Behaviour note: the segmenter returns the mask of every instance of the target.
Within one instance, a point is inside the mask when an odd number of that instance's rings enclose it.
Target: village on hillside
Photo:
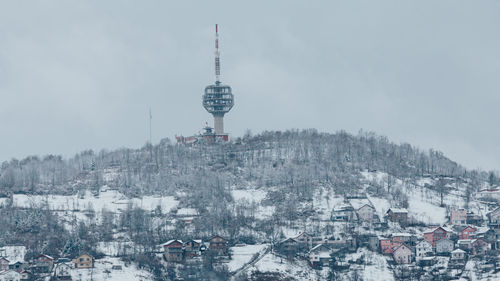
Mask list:
[[[157,246],[153,253],[161,265],[169,272],[171,280],[197,280],[202,272],[197,269],[208,266],[214,268],[228,279],[241,280],[252,280],[264,272],[267,266],[275,269],[284,266],[284,272],[290,272],[292,266],[299,271],[295,274],[314,275],[317,281],[335,275],[342,280],[341,276],[351,276],[361,265],[377,267],[370,279],[366,272],[363,280],[377,280],[381,277],[402,280],[442,280],[478,278],[477,274],[484,273],[483,277],[495,277],[500,270],[499,258],[496,252],[500,245],[500,207],[493,208],[484,217],[464,208],[449,208],[446,214],[447,222],[439,225],[416,222],[408,215],[411,209],[391,206],[381,214],[369,196],[344,196],[331,210],[329,220],[321,222],[323,229],[331,229],[332,236],[318,236],[305,231],[263,244],[237,243],[220,234],[205,238],[194,237],[175,237]],[[0,280],[109,280],[127,274],[135,274],[137,280],[148,280],[148,272],[143,272],[128,261],[126,251],[111,250],[97,258],[85,253],[71,257],[52,257],[43,253],[29,260],[25,259],[26,249],[23,245],[4,245],[0,250]],[[197,216],[196,210],[189,208],[178,208],[175,215],[189,231],[190,225]]]

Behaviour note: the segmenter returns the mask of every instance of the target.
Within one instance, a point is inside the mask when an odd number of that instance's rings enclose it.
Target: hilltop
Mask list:
[[[84,252],[107,259],[119,257],[160,278],[180,277],[185,271],[204,272],[213,278],[255,278],[313,280],[327,278],[331,267],[324,265],[322,270],[314,270],[307,264],[307,252],[298,251],[295,257],[288,257],[277,249],[283,239],[307,233],[314,237],[341,241],[356,240],[356,246],[342,256],[343,262],[351,264],[351,269],[370,281],[370,274],[381,277],[398,276],[390,260],[377,249],[368,247],[361,237],[373,236],[382,239],[396,233],[406,233],[420,239],[429,226],[449,226],[450,211],[465,208],[486,222],[488,213],[498,206],[497,175],[493,172],[467,169],[435,150],[423,151],[409,144],[394,144],[385,137],[366,132],[353,135],[342,131],[333,134],[310,130],[273,131],[237,138],[228,143],[198,144],[193,146],[177,145],[166,139],[155,145],[148,144],[139,149],[123,149],[96,152],[88,150],[67,159],[55,155],[31,156],[21,160],[14,159],[3,163],[0,170],[0,224],[0,245],[25,245],[27,261],[42,253],[57,257],[73,256]],[[215,234],[223,236],[231,250],[223,261],[210,260],[210,266],[191,267],[186,263],[172,265],[161,256],[159,245],[171,239],[188,240],[192,238],[207,241]],[[347,205],[359,210],[365,203],[373,207],[373,218],[368,225],[360,219],[348,222],[335,220],[333,213]],[[387,221],[386,212],[391,208],[405,209],[409,214],[405,225]],[[361,269],[354,266],[356,261],[374,266]]]

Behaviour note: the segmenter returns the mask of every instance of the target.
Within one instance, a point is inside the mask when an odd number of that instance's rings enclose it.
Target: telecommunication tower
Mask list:
[[[216,23],[215,28],[215,75],[216,79],[215,84],[207,86],[205,89],[203,97],[203,105],[206,110],[214,116],[214,129],[217,137],[227,141],[228,139],[228,135],[224,133],[224,127],[223,118],[226,113],[230,111],[234,104],[234,97],[230,86],[221,84],[220,79],[220,60],[219,43],[218,26]]]

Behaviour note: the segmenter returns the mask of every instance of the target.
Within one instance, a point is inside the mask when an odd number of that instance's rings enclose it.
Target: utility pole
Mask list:
[[[152,146],[152,115],[151,106],[149,109],[149,141]]]

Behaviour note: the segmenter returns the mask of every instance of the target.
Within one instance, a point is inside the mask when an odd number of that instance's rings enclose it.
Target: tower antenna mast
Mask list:
[[[219,44],[218,25],[217,23],[215,26],[216,33],[215,38],[215,67],[216,83],[220,83],[220,59]]]

